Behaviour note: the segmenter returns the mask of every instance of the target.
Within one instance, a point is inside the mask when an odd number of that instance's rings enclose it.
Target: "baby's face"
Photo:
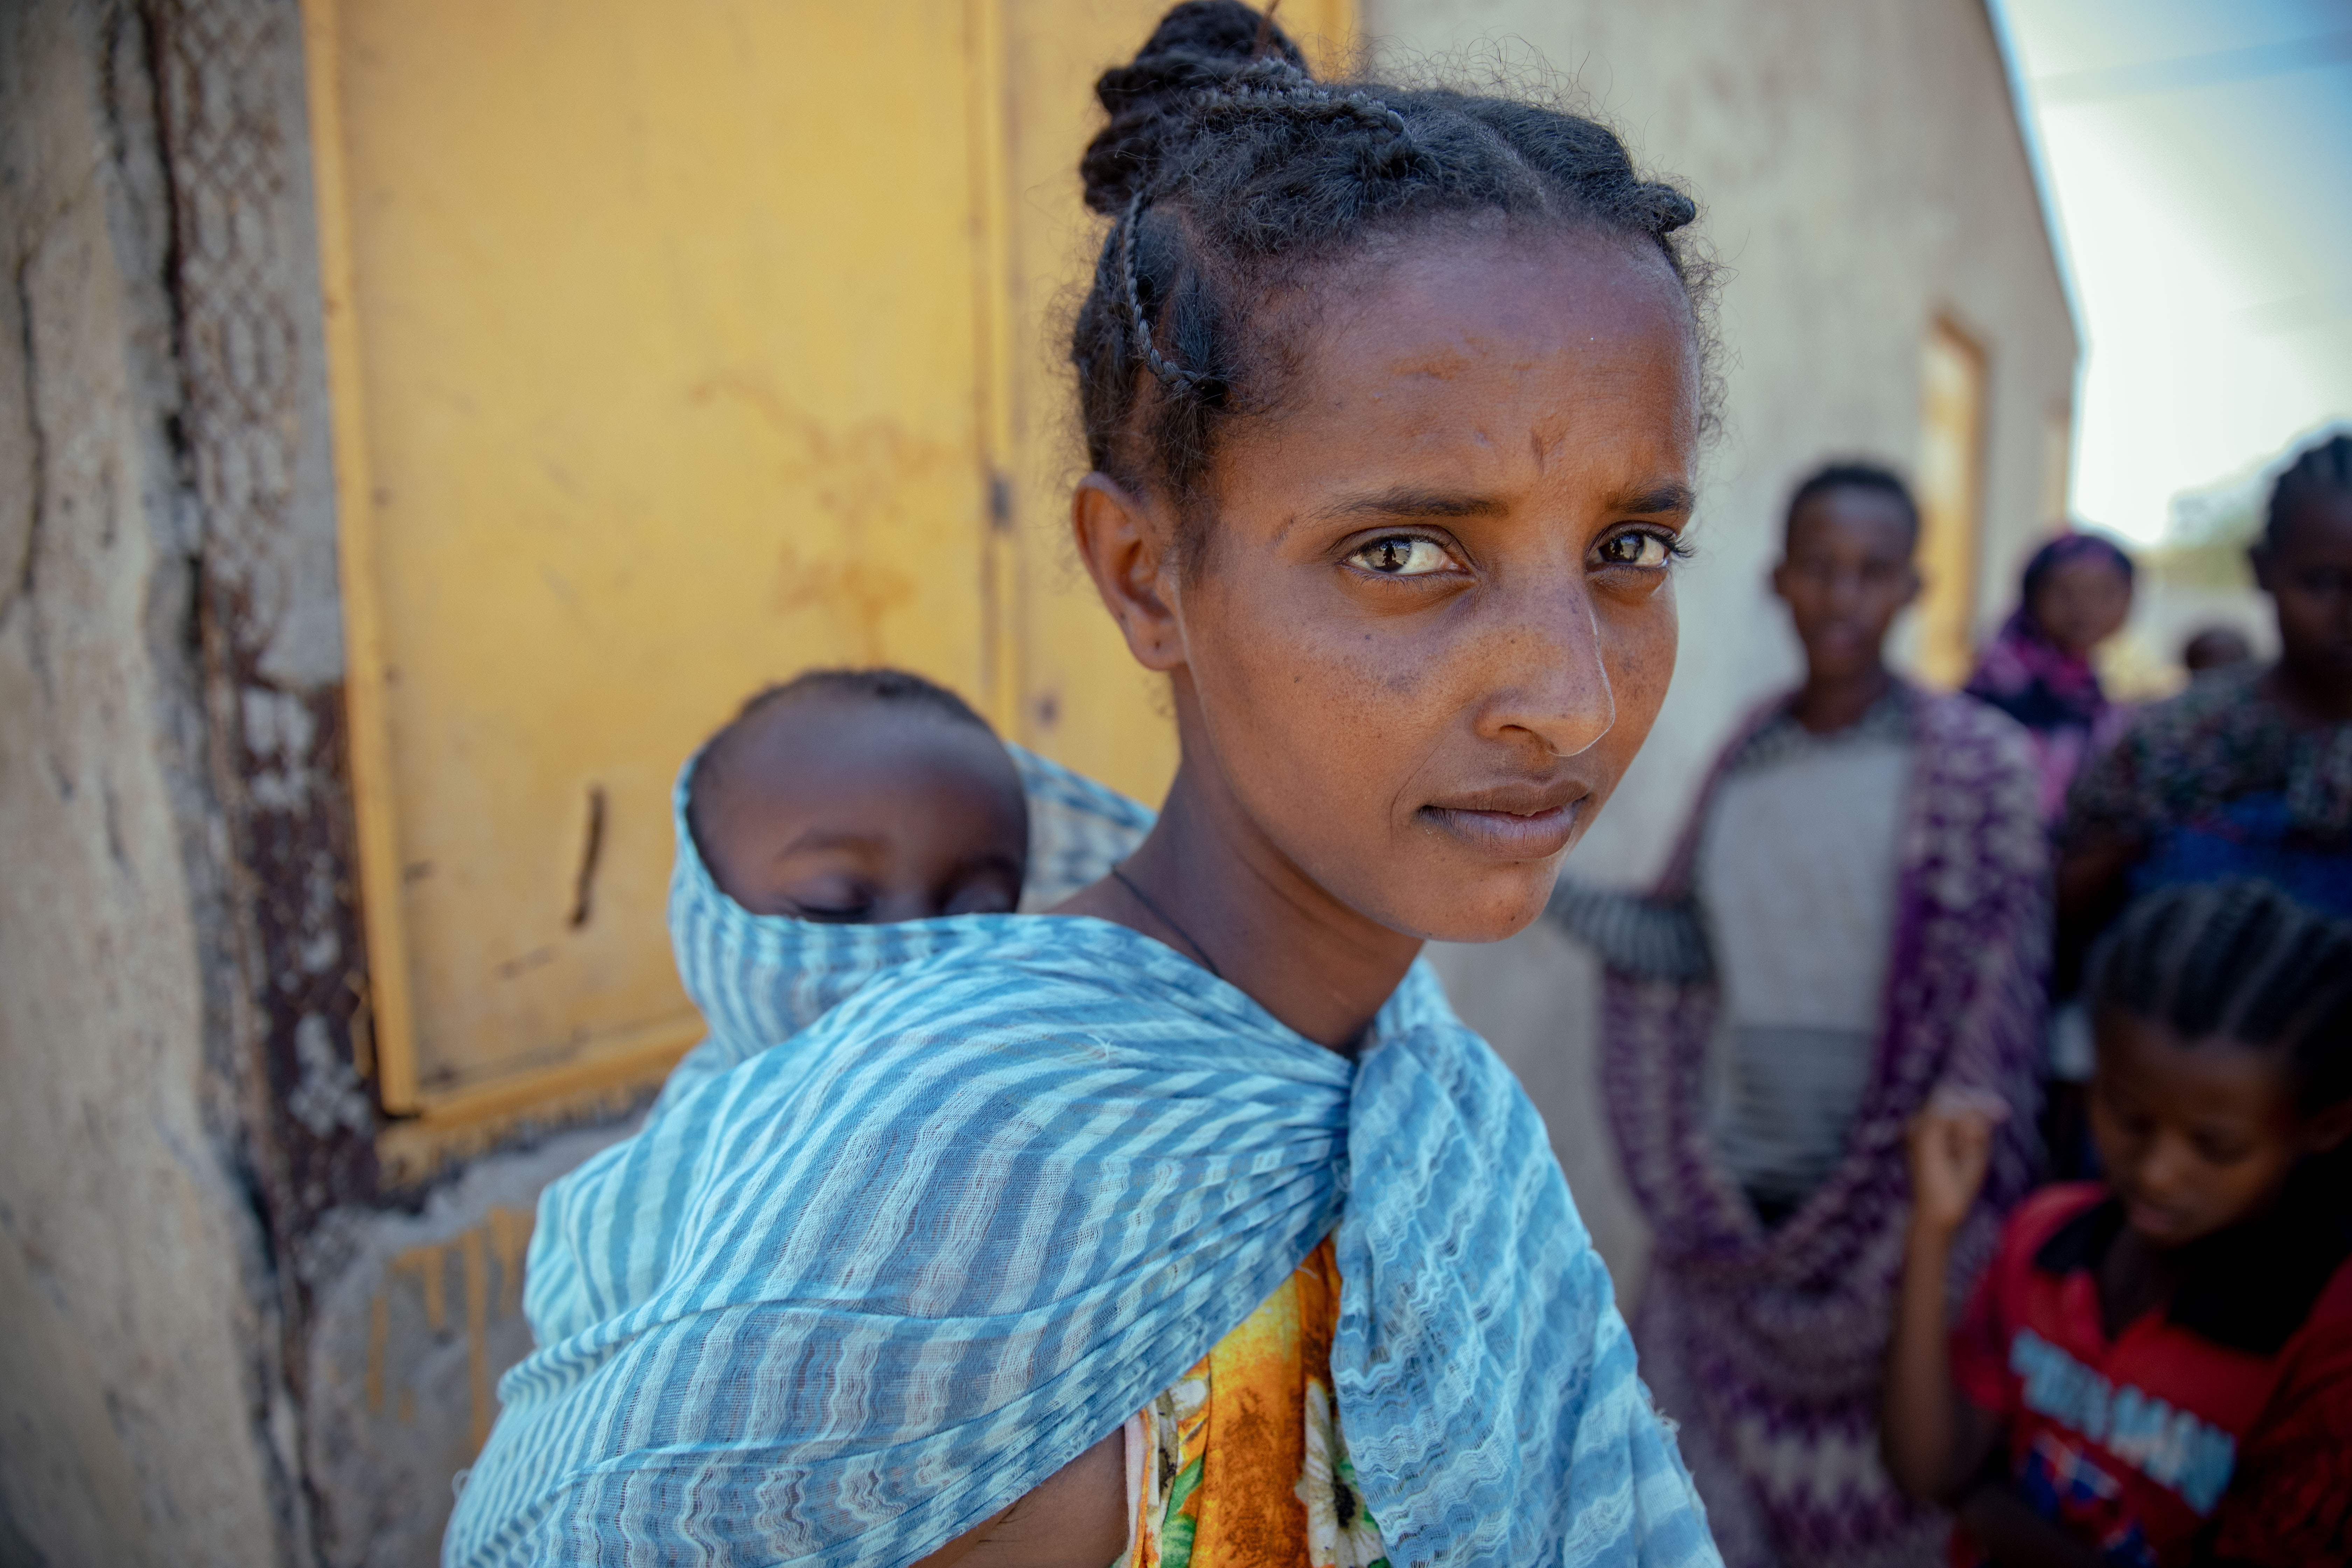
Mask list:
[[[1018,903],[1027,853],[1027,813],[1017,773],[1002,745],[982,729],[919,708],[814,695],[761,711],[724,738],[706,759],[711,786],[698,793],[695,830],[702,854],[721,890],[753,913],[841,923],[887,923],[947,915],[1010,912]]]

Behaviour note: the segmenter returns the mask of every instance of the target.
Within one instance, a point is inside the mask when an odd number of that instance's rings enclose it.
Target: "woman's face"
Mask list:
[[[1202,556],[1189,571],[1160,568],[1173,637],[1154,664],[1173,672],[1187,768],[1213,767],[1255,832],[1316,885],[1378,924],[1412,936],[1458,941],[1496,940],[1527,925],[1543,908],[1561,858],[1605,801],[1650,729],[1671,677],[1676,634],[1670,565],[1691,508],[1698,369],[1686,302],[1662,258],[1607,237],[1465,238],[1428,237],[1327,284],[1279,413],[1243,424],[1219,456]]]
[[[2120,629],[2129,616],[2133,595],[2131,582],[2111,560],[2085,556],[2052,567],[2037,587],[2029,608],[2036,623],[2056,647],[2083,657]]]

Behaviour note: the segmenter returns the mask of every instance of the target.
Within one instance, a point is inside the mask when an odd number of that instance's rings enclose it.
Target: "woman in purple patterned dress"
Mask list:
[[[1563,884],[1551,914],[1605,958],[1603,1087],[1629,1181],[1656,1238],[1652,1274],[1633,1326],[1644,1373],[1664,1413],[1674,1417],[1728,1564],[1918,1564],[1933,1561],[1948,1524],[1897,1495],[1878,1460],[1877,1395],[1908,1210],[1903,1131],[1934,1089],[1945,1084],[1990,1093],[2011,1108],[1986,1196],[1957,1267],[1970,1268],[2030,1179],[2031,1110],[2047,927],[2045,836],[2036,806],[2038,778],[2024,732],[1988,706],[1903,683],[1882,660],[1888,625],[1916,593],[1915,507],[1891,472],[1856,465],[1822,469],[1797,489],[1775,584],[1807,652],[1806,682],[1746,722],[1717,762],[1663,884],[1647,899]]]

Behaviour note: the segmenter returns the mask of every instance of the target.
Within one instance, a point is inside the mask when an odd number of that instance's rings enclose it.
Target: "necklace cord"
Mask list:
[[[1113,866],[1108,874],[1151,914],[1174,931],[1191,947],[1201,964],[1213,977],[1222,981],[1223,977],[1217,965],[1192,934],[1139,888],[1125,872],[1122,867]]]

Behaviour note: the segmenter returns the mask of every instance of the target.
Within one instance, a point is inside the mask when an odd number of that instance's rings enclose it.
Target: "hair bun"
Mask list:
[[[1109,117],[1109,123],[1091,140],[1078,165],[1087,206],[1105,215],[1119,212],[1157,170],[1181,121],[1181,108],[1203,90],[1223,85],[1261,58],[1276,57],[1304,72],[1306,61],[1295,44],[1270,18],[1238,0],[1186,0],[1167,13],[1131,64],[1106,70],[1096,83],[1096,95]]]
[[[1695,202],[1685,193],[1663,183],[1647,183],[1641,188],[1641,198],[1651,231],[1659,235],[1672,233],[1693,223],[1698,214]]]

